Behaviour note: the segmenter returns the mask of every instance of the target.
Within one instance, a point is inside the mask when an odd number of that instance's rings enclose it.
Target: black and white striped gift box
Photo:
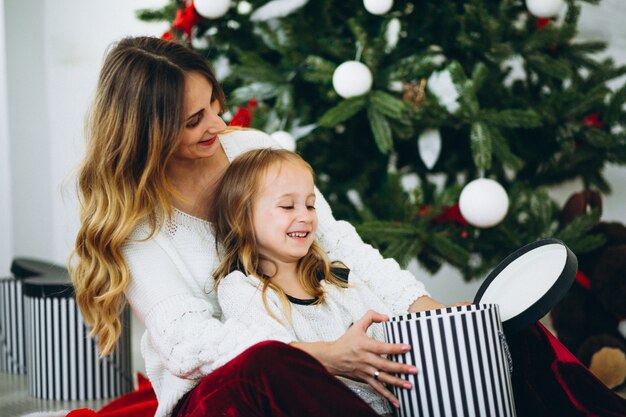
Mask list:
[[[28,390],[30,394],[38,398],[59,400],[88,400],[115,397],[130,391],[132,387],[130,337],[130,314],[127,307],[122,315],[122,333],[114,353],[104,358],[99,358],[96,341],[88,335],[89,331],[75,301],[71,283],[62,280],[47,278],[27,278],[23,282],[25,320],[25,330],[27,342]]]
[[[15,374],[23,374],[27,372],[26,365],[26,345],[24,329],[24,316],[22,290],[22,279],[37,276],[67,276],[67,269],[48,261],[24,257],[17,257],[12,260],[11,271],[14,277],[0,278],[0,372]]]
[[[413,347],[410,352],[400,355],[390,355],[391,360],[416,366],[418,371],[416,375],[409,375],[408,380],[414,385],[411,390],[395,388],[394,393],[401,403],[398,415],[402,417],[416,416],[423,417],[448,416],[515,417],[515,411],[511,380],[511,366],[497,306],[493,304],[481,304],[435,310],[398,316],[384,323],[385,337],[389,343],[408,343]]]
[[[26,373],[26,354],[23,323],[23,312],[22,289],[21,281],[11,277],[0,278],[0,372],[4,372],[14,374],[22,374]]]

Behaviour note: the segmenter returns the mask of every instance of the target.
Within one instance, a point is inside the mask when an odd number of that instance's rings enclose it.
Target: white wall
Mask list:
[[[0,277],[6,275],[8,271],[8,266],[11,260],[13,236],[11,205],[11,199],[7,197],[11,194],[10,182],[11,184],[10,173],[9,141],[6,74],[5,31],[4,0],[0,0]]]
[[[51,159],[49,152],[51,146],[50,129],[46,103],[47,93],[45,80],[44,19],[44,0],[34,0],[30,2],[9,1],[5,3],[7,70],[9,125],[9,144],[11,188],[10,198],[13,224],[13,252],[17,254],[28,254],[48,258],[52,255],[54,238],[52,225],[53,221],[50,208],[54,201],[50,171]]]

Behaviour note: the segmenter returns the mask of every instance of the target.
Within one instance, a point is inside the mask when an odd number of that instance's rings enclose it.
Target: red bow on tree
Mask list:
[[[193,5],[193,2],[184,2],[182,6],[178,9],[176,13],[175,18],[172,24],[172,28],[179,30],[190,36],[193,28],[203,19],[196,11]]]
[[[446,206],[442,207],[442,212],[436,216],[433,220],[435,224],[452,223],[457,223],[464,226],[468,225],[467,221],[462,215],[459,207],[459,203],[457,202],[451,206]]]
[[[246,107],[240,107],[228,125],[233,126],[250,127],[252,120],[252,111],[257,104],[257,102],[255,99],[251,99]]]
[[[458,201],[451,206],[443,206],[441,212],[432,219],[432,222],[437,225],[446,224],[452,224],[460,226],[467,226],[468,224],[467,220],[462,215],[460,210]],[[421,216],[428,215],[432,209],[432,205],[424,205],[419,208],[419,215]],[[469,236],[467,230],[460,230],[460,236],[465,239]]]

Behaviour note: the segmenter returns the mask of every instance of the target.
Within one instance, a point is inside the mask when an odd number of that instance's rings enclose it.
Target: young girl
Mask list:
[[[407,309],[387,303],[370,288],[367,278],[351,272],[346,268],[329,262],[327,256],[316,242],[318,220],[315,207],[316,199],[312,167],[296,154],[285,150],[259,149],[246,152],[233,161],[224,174],[211,211],[217,244],[222,257],[221,262],[214,274],[218,297],[224,320],[234,322],[240,322],[247,326],[265,327],[282,336],[282,340],[306,342],[335,340],[370,309],[389,315],[406,313]],[[390,414],[390,403],[367,384],[342,377],[344,382],[368,403],[378,414]],[[377,340],[384,340],[381,325],[376,323],[369,328],[368,335]],[[386,284],[391,287],[400,285],[391,280]],[[410,383],[406,382],[405,387],[410,388]]]

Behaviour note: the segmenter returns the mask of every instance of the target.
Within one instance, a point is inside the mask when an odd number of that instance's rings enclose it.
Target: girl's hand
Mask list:
[[[414,301],[409,308],[410,313],[423,311],[443,308],[447,307],[447,306],[433,299],[428,296],[421,296]]]
[[[445,305],[427,296],[423,296],[416,299],[413,303],[409,308],[409,312],[419,312],[423,311],[443,308],[450,307],[454,307],[461,306],[470,305],[473,303],[466,301],[459,302],[449,306]]]
[[[381,355],[400,354],[408,352],[412,347],[407,344],[390,344],[374,340],[367,336],[366,332],[372,323],[378,323],[389,320],[387,316],[370,310],[358,321],[353,324],[342,337],[331,343],[328,352],[327,364],[323,362],[330,373],[366,382],[392,403],[395,407],[399,407],[399,401],[387,388],[384,384],[393,385],[408,389],[412,387],[411,383],[392,374],[415,374],[418,370],[413,366],[401,364],[382,357]]]
[[[458,302],[451,306],[451,307],[464,306],[472,305],[474,303],[467,301],[461,301],[463,302]]]

